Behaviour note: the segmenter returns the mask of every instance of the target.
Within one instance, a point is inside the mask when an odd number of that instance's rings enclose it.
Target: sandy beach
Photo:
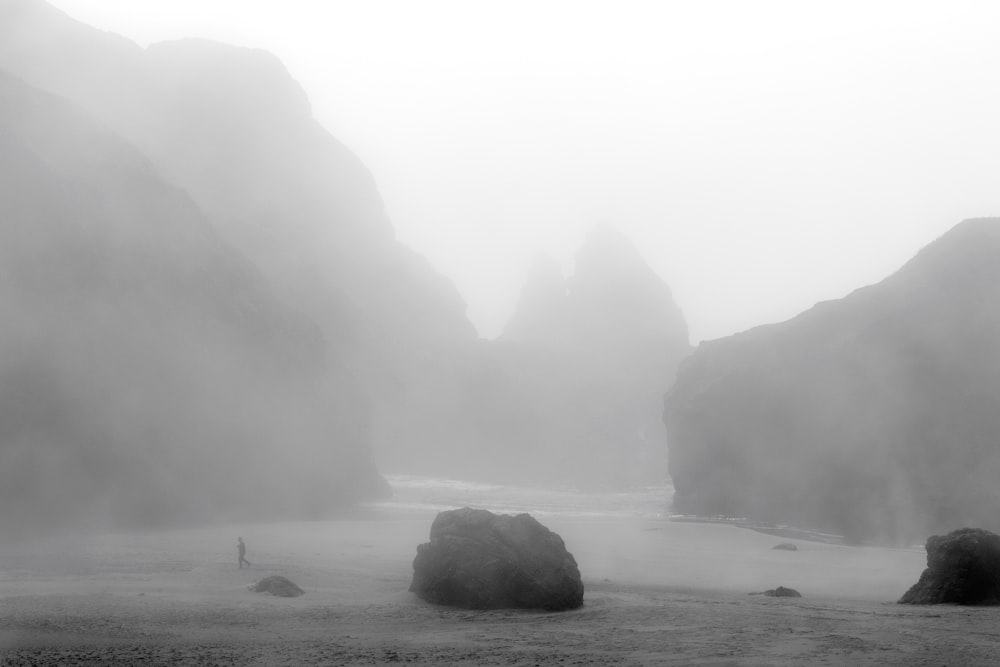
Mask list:
[[[898,606],[894,601],[916,580],[924,566],[924,550],[845,546],[781,538],[732,525],[648,519],[553,517],[542,522],[561,534],[579,564],[586,588],[584,607],[571,612],[469,611],[428,605],[407,592],[416,545],[427,540],[433,513],[381,511],[332,521],[246,525],[144,533],[112,534],[7,547],[0,551],[0,665],[332,665],[347,664],[562,665],[632,664],[637,665],[994,665],[1000,655],[1000,609]],[[285,575],[307,591],[303,597],[287,599],[248,591],[249,585],[270,574]],[[748,594],[782,585],[800,590],[802,599],[780,599]],[[236,536],[245,538],[252,568],[236,568]],[[774,550],[775,543],[795,542],[798,551]]]

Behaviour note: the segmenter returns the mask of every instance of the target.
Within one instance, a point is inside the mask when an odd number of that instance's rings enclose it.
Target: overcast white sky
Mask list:
[[[52,3],[90,25],[125,35],[141,44],[193,35],[276,52],[310,95],[318,119],[372,169],[400,239],[425,255],[457,285],[482,336],[496,336],[511,312],[533,252],[547,250],[572,271],[572,256],[589,226],[607,221],[632,238],[653,268],[671,285],[697,342],[792,316],[821,300],[837,297],[887,276],[918,250],[962,219],[1000,213],[1000,2],[973,2],[627,1],[321,0],[56,0]]]

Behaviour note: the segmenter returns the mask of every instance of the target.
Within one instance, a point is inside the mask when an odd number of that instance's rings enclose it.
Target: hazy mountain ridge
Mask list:
[[[743,516],[828,529],[852,536],[906,541],[960,525],[997,526],[998,498],[993,484],[1000,465],[1000,295],[1000,219],[965,220],[880,284],[860,289],[841,300],[822,303],[792,320],[702,344],[682,366],[666,404],[665,419],[670,437],[670,469],[677,491],[675,506],[681,512]]]

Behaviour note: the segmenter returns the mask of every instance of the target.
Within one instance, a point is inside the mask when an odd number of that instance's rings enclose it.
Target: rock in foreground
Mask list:
[[[908,590],[898,602],[904,604],[936,604],[949,603],[967,605],[1000,605],[1000,535],[978,528],[963,528],[941,536],[931,536],[926,542],[927,566],[917,583]]]
[[[288,579],[282,576],[271,576],[261,580],[249,588],[255,592],[267,592],[273,595],[283,597],[297,597],[303,595],[305,591]]]
[[[575,559],[566,549],[563,540],[528,514],[498,515],[488,511],[464,508],[439,513],[432,524],[429,542],[418,546],[410,590],[428,602],[473,609],[519,608],[558,611],[582,606],[584,589]]]

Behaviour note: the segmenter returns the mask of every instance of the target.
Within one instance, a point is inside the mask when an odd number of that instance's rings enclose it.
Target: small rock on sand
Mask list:
[[[306,592],[287,578],[280,576],[270,576],[250,586],[250,590],[256,592],[268,592],[275,596],[286,597],[295,597],[303,595]]]
[[[750,595],[762,595],[770,597],[790,597],[797,598],[802,596],[799,592],[793,589],[782,586],[778,586],[777,588],[759,592],[750,593]]]

